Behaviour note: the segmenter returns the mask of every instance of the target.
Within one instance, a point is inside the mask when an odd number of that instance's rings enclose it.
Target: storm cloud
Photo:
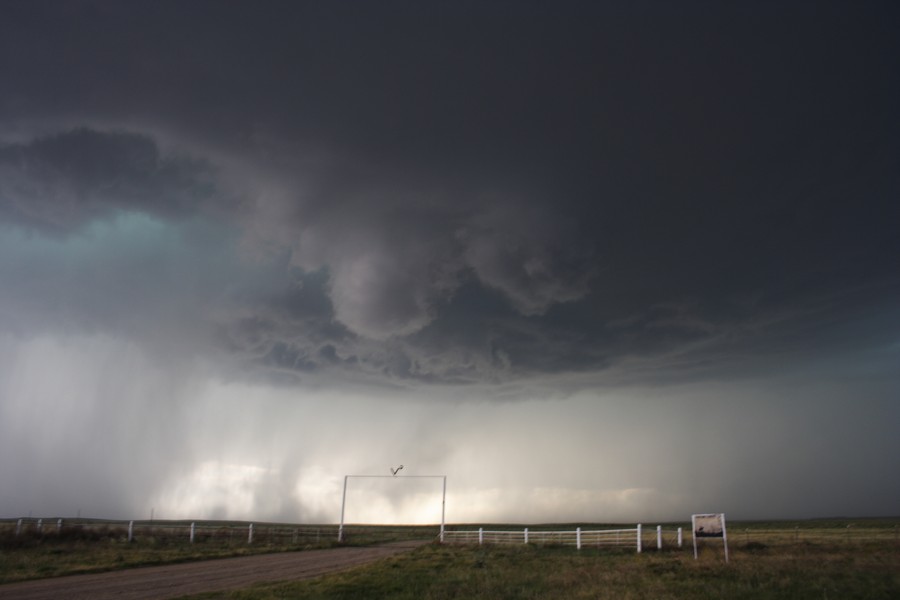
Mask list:
[[[523,2],[262,3],[158,2],[138,5],[88,0],[10,3],[0,25],[0,244],[0,478],[19,483],[0,496],[0,513],[145,513],[333,522],[341,476],[406,464],[410,473],[449,474],[449,518],[463,520],[586,520],[684,518],[693,511],[722,510],[746,518],[888,513],[895,508],[900,489],[879,474],[897,469],[900,446],[884,424],[896,422],[900,274],[900,168],[897,11],[890,3],[789,3],[779,7],[640,2],[630,8]],[[360,490],[375,508],[360,520],[428,520],[427,491]],[[842,491],[822,495],[836,476]]]

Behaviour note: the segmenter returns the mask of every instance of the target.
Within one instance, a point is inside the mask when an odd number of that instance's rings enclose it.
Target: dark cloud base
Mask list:
[[[619,424],[648,420],[672,448],[643,437],[621,472],[589,482],[615,499],[678,494],[694,459],[710,467],[694,438],[693,419],[710,423],[708,445],[773,494],[769,506],[783,512],[822,492],[824,464],[837,464],[847,485],[863,490],[845,506],[873,507],[863,494],[896,498],[896,485],[882,482],[898,447],[880,423],[893,421],[900,316],[900,118],[900,11],[893,1],[725,5],[642,1],[624,6],[583,2],[265,2],[33,2],[6,2],[0,29],[0,151],[0,349],[14,366],[0,367],[1,410],[15,424],[35,406],[96,407],[123,397],[106,422],[147,421],[133,455],[161,472],[149,455],[170,440],[166,460],[186,459],[175,479],[244,477],[280,496],[290,496],[297,479],[336,468],[324,434],[278,476],[259,459],[289,452],[249,433],[218,440],[216,427],[237,431],[244,421],[289,437],[296,421],[306,437],[346,429],[353,454],[370,456],[365,420],[390,428],[392,419],[359,415],[396,400],[398,410],[465,410],[509,431],[490,449],[460,421],[434,438],[427,420],[399,419],[414,430],[403,452],[425,445],[449,464],[473,464],[465,443],[485,455],[509,445],[542,460],[621,455]],[[51,431],[47,438],[69,456],[83,443],[99,462],[105,439],[116,449],[127,446],[126,436]],[[696,493],[753,511],[741,478],[716,467],[725,492],[705,487]],[[168,418],[191,420],[206,436],[194,447],[188,426],[166,435]],[[652,461],[661,455],[677,474],[654,488]],[[529,465],[517,465],[517,485],[542,485]],[[272,422],[253,410],[257,393],[279,416]],[[31,442],[19,434],[1,441],[6,455]],[[521,439],[538,421],[553,423],[552,434]],[[1,461],[4,477],[27,478],[29,470]],[[343,422],[329,406],[337,397],[363,399],[343,405]],[[62,493],[41,475],[34,494]],[[324,510],[301,502],[284,509],[319,515]],[[72,356],[92,360],[81,371],[66,370]],[[154,484],[135,489],[147,496],[166,478],[154,470]],[[244,442],[251,461],[225,451]],[[766,433],[757,449],[748,421]],[[278,511],[255,494],[258,510]],[[771,474],[765,467],[781,458],[787,461]],[[39,351],[56,371],[45,375]],[[115,504],[137,503],[123,491]],[[69,343],[88,344],[81,355]]]

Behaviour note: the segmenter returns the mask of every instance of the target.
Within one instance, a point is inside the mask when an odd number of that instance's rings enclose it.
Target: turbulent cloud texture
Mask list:
[[[210,198],[213,192],[207,165],[185,158],[162,156],[156,142],[146,135],[122,132],[102,132],[85,127],[17,144],[9,144],[0,148],[0,205],[7,220],[49,232],[69,232],[92,221],[120,212],[134,211],[165,218],[173,218],[194,213],[205,198]]]
[[[329,521],[342,475],[405,463],[411,472],[449,474],[459,520],[541,520],[682,518],[693,510],[727,510],[747,517],[890,513],[900,490],[879,473],[897,471],[900,446],[884,424],[896,422],[900,278],[900,168],[898,10],[891,3],[742,6],[641,2],[625,8],[578,2],[266,3],[50,1],[8,3],[0,26],[0,145],[0,478],[18,485],[0,491],[0,513],[92,511],[122,515],[154,509],[185,515]],[[430,519],[426,490],[366,490],[374,509],[359,519]],[[838,471],[841,493],[822,493]]]

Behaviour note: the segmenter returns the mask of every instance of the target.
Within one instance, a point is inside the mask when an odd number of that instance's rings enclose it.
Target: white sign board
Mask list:
[[[695,560],[698,556],[697,545],[698,538],[722,538],[724,545],[726,562],[728,562],[728,555],[727,536],[724,513],[708,513],[706,514],[696,514],[692,515],[692,532]]]

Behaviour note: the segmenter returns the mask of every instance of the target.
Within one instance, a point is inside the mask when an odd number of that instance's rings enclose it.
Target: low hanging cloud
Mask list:
[[[308,270],[325,270],[329,277],[327,291],[337,320],[357,335],[377,340],[408,335],[422,329],[436,317],[440,304],[448,299],[458,286],[461,278],[461,267],[454,241],[445,228],[420,216],[402,214],[401,210],[384,215],[379,212],[376,207],[360,207],[361,213],[343,219],[344,209],[339,207],[326,219],[310,227],[301,227],[298,232],[299,242],[293,249],[292,262]]]
[[[292,164],[283,170],[262,169],[249,159],[228,170],[201,151],[175,153],[164,149],[153,133],[83,127],[0,147],[0,207],[8,223],[0,243],[11,249],[0,262],[0,268],[15,285],[1,291],[0,319],[8,328],[22,330],[24,322],[125,335],[138,343],[155,344],[169,330],[181,347],[212,354],[223,352],[248,369],[304,378],[340,374],[393,385],[417,382],[472,383],[509,381],[517,377],[606,370],[630,357],[658,358],[661,365],[681,355],[701,365],[768,334],[753,324],[767,321],[763,314],[795,314],[789,322],[798,322],[811,311],[791,298],[773,301],[757,294],[750,311],[741,286],[690,299],[677,287],[667,289],[668,275],[652,266],[638,287],[628,270],[607,271],[612,241],[603,247],[587,233],[576,202],[554,213],[538,197],[516,201],[472,189],[449,192],[434,182],[370,175],[373,169],[345,168],[354,175],[347,183],[333,177],[341,162]],[[783,319],[770,320],[786,331]],[[815,294],[805,303],[815,308]],[[750,271],[748,285],[758,282]]]
[[[563,218],[537,210],[524,209],[513,203],[490,208],[489,212],[477,215],[459,233],[466,262],[483,284],[501,292],[518,312],[526,316],[540,316],[555,304],[578,300],[590,293],[590,286],[599,266],[589,244],[578,237],[576,229]]]

